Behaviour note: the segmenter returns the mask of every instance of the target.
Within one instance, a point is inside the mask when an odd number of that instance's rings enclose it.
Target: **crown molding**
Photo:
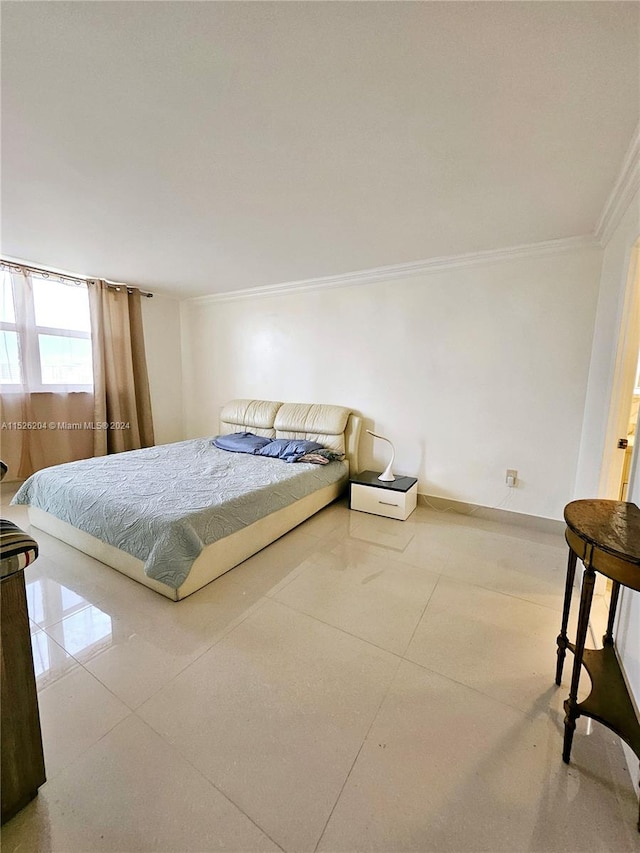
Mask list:
[[[626,211],[634,195],[640,188],[640,122],[636,127],[621,167],[618,177],[606,202],[595,229],[595,237],[601,245],[606,244]]]
[[[185,300],[189,304],[197,305],[290,294],[318,290],[364,285],[382,281],[411,277],[451,269],[488,264],[516,259],[549,255],[599,246],[598,242],[593,235],[585,235],[530,244],[526,244],[500,249],[490,250],[380,267],[343,274],[289,282],[195,297]]]

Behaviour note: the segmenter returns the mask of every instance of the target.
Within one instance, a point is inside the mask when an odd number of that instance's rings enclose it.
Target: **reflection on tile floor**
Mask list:
[[[640,850],[636,799],[619,740],[603,726],[579,719],[571,766],[562,763],[562,702],[568,692],[569,666],[560,690],[553,683],[567,549],[561,536],[419,507],[405,523],[352,512],[339,501],[182,603],[171,602],[34,528],[41,555],[25,574],[48,779],[36,799],[2,829],[2,850],[65,853],[94,851],[196,853],[215,850],[343,853],[421,851],[558,851],[564,853]],[[5,489],[2,514],[25,526],[24,509],[8,507]],[[593,618],[602,621],[606,605],[598,600]]]

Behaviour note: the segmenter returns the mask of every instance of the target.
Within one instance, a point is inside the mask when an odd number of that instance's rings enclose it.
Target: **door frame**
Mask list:
[[[624,460],[624,451],[617,448],[618,438],[626,437],[640,349],[640,236],[631,247],[627,268],[627,277],[617,343],[617,348],[612,380],[609,408],[599,483],[598,494],[604,498],[618,500]],[[637,452],[637,444],[634,442],[634,457]],[[635,465],[632,458],[632,470]]]

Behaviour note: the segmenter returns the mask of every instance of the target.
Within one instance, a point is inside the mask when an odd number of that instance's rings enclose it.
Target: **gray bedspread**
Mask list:
[[[335,461],[323,466],[306,463],[289,464],[281,460],[223,451],[213,446],[208,439],[197,439],[69,463],[44,469],[31,476],[18,490],[12,503],[32,505],[143,561],[147,575],[176,589],[185,581],[193,562],[205,547],[347,475],[346,463]]]

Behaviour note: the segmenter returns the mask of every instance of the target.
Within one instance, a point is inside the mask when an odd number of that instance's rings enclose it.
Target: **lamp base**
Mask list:
[[[380,474],[377,479],[384,482],[393,482],[396,478],[392,472],[391,467],[391,463],[385,470],[385,471]]]

